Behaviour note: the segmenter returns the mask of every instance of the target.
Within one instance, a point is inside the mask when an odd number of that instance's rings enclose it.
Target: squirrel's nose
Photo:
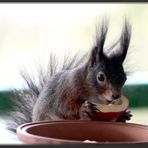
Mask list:
[[[118,99],[120,96],[120,94],[113,94],[112,97],[114,99]]]

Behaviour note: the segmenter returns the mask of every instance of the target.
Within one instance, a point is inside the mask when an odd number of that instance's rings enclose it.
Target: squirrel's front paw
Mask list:
[[[117,122],[126,122],[126,120],[130,120],[132,116],[131,111],[125,111],[117,120]]]
[[[96,110],[96,105],[91,103],[87,101],[85,101],[82,105],[79,112],[80,120],[94,120],[94,118],[97,108]]]

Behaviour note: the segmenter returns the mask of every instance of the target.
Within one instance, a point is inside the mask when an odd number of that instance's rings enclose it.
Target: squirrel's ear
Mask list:
[[[113,59],[117,59],[117,60],[122,62],[120,63],[123,63],[125,58],[126,57],[130,42],[131,36],[131,26],[127,20],[125,20],[125,23],[124,23],[120,39],[118,39],[120,40],[116,42],[109,50],[113,50],[112,49],[117,47],[119,50],[116,50],[118,51],[110,55],[110,58]],[[116,46],[119,45],[119,47]]]
[[[121,51],[119,55],[116,56],[120,59],[121,63],[122,61],[122,64],[125,58],[126,57],[130,42],[131,38],[131,26],[127,20],[125,20],[125,21],[122,32],[120,40],[120,51]]]
[[[98,64],[105,56],[103,52],[104,45],[108,29],[108,25],[106,21],[103,21],[100,27],[99,26],[99,31],[97,31],[96,40],[96,44],[92,50],[91,51],[88,63],[89,66],[93,67],[93,66]]]
[[[128,48],[130,43],[131,35],[131,24],[130,26],[129,21],[128,23],[126,19],[125,21],[125,24],[124,24],[121,37],[120,42],[120,47],[122,51],[122,52],[120,57],[122,64],[127,54]]]

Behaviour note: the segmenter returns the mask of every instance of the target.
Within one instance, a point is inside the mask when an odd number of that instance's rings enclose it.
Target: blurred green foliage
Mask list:
[[[12,100],[11,102],[10,98],[12,94],[12,91],[0,91],[0,111],[7,110],[11,110],[13,106]]]
[[[148,84],[144,85],[145,84],[141,85],[137,84],[138,85],[128,85],[124,86],[123,93],[129,98],[130,102],[130,108],[131,108],[148,107]],[[10,99],[10,98],[13,93],[12,91],[0,91],[0,109],[1,111],[6,110],[11,110],[13,108],[13,104],[11,100]]]
[[[136,85],[126,85],[124,88],[124,94],[129,98],[130,102],[130,107],[136,108],[137,107],[148,107],[148,84],[138,84]]]

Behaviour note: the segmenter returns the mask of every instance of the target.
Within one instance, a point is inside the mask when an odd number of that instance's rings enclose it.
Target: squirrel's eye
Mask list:
[[[103,73],[101,72],[100,72],[97,77],[99,81],[103,82],[105,79],[105,77]]]

